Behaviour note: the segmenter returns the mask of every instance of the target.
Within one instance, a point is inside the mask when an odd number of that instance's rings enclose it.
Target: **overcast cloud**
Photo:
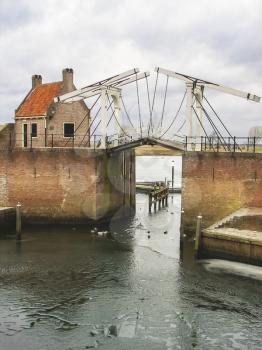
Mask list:
[[[152,71],[156,65],[254,93],[262,97],[262,0],[222,0],[218,1],[204,0],[169,0],[132,1],[100,0],[47,0],[43,1],[29,0],[0,0],[0,53],[1,69],[0,98],[0,123],[11,121],[14,115],[14,111],[30,88],[32,74],[42,74],[44,82],[61,80],[61,70],[67,66],[75,70],[75,83],[79,87],[134,67]],[[262,103],[257,104],[219,93],[206,92],[220,115],[235,135],[246,135],[249,128],[255,125],[262,125]],[[177,109],[184,90],[184,83],[175,80],[170,86],[167,104],[167,116],[170,120],[173,111]],[[129,109],[135,114],[132,98],[128,97]],[[159,94],[164,88],[164,80],[161,80]],[[155,77],[152,73],[151,86],[153,87]],[[159,107],[163,103],[159,100]]]

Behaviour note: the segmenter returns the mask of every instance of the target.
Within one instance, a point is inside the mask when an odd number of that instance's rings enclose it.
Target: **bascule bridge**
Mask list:
[[[42,128],[43,143],[39,143],[35,134],[29,133],[29,138],[22,148],[12,141],[12,135],[6,135],[5,149],[1,151],[0,170],[2,185],[1,206],[13,206],[17,200],[23,203],[24,216],[31,222],[87,222],[91,220],[109,219],[116,215],[121,216],[124,208],[135,210],[135,148],[142,145],[159,146],[179,151],[183,157],[182,203],[186,216],[185,225],[190,228],[193,219],[200,211],[205,213],[205,226],[243,206],[262,206],[262,171],[261,142],[260,138],[234,137],[205,94],[207,89],[236,96],[255,103],[260,103],[260,97],[250,93],[230,88],[198,78],[157,67],[153,87],[149,86],[149,72],[141,72],[135,68],[78,89],[72,88],[69,92],[57,94],[49,110],[69,106],[72,114],[76,104],[86,102],[88,106],[82,119],[72,124],[66,135],[61,135]],[[169,88],[170,82],[177,79],[186,86],[181,100],[170,107]],[[164,88],[159,87],[160,76],[164,79]],[[143,83],[144,93],[140,92]],[[129,92],[124,98],[125,91]]]

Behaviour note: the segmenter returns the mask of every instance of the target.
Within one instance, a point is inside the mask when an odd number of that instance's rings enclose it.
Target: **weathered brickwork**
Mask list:
[[[14,146],[14,124],[12,123],[8,123],[10,124],[6,124],[2,129],[0,126],[0,150],[2,149],[6,149],[10,148]]]
[[[83,102],[75,102],[70,104],[63,103],[59,103],[55,105],[56,111],[54,118],[49,119],[47,125],[47,135],[48,133],[47,141],[47,145],[51,147],[52,139],[53,137],[53,145],[60,147],[72,147],[74,142],[76,147],[77,146],[85,147],[89,145],[89,134],[88,130],[89,122],[89,111],[86,106]],[[76,132],[74,139],[64,137],[63,133],[64,127],[64,123],[74,123]]]
[[[18,117],[15,122],[15,147],[19,148],[24,147],[23,124],[27,124],[28,129],[27,146],[28,148],[32,146],[33,147],[45,147],[45,128],[46,122],[44,117],[34,118],[21,118],[21,116],[18,120]],[[33,137],[33,138],[30,137],[31,127],[33,123],[37,123],[37,137]]]
[[[81,223],[86,223],[91,220],[108,219],[121,209],[124,204],[129,207],[134,207],[135,199],[135,167],[129,163],[134,163],[134,151],[127,151],[120,153],[116,156],[108,156],[103,150],[95,151],[84,149],[43,149],[26,150],[0,151],[0,177],[1,181],[0,206],[15,206],[18,201],[22,203],[22,212],[24,220],[30,223],[66,223],[70,222]],[[130,179],[130,186],[125,185]]]
[[[90,134],[89,127],[90,111],[83,101],[79,101],[68,104],[60,102],[54,104],[54,98],[61,95],[74,91],[76,88],[73,82],[73,69],[66,68],[62,72],[63,80],[58,82],[42,84],[42,78],[39,74],[32,77],[32,87],[25,99],[20,104],[15,113],[15,145],[17,148],[44,147],[71,147],[75,146],[80,147],[88,147]],[[74,124],[74,128],[70,133],[71,136],[64,134],[64,123]],[[32,124],[37,124],[37,136],[32,138]]]
[[[237,153],[233,154],[217,153],[187,153],[183,156],[182,177],[182,206],[185,212],[184,217],[185,230],[191,231],[195,229],[196,216],[201,213],[203,217],[203,227],[207,227],[238,209],[242,207],[262,207],[262,154],[243,154]]]

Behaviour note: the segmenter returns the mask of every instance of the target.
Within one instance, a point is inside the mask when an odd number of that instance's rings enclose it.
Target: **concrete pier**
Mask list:
[[[234,260],[262,265],[262,226],[259,232],[249,229],[240,229],[236,227],[227,227],[230,226],[234,226],[234,221],[236,224],[238,219],[250,217],[254,222],[256,217],[262,218],[262,208],[243,208],[230,215],[202,231],[202,236],[200,244],[200,255],[216,258],[228,258]]]

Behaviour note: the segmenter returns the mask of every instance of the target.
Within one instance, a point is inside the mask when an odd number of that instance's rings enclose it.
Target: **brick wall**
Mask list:
[[[73,146],[73,142],[77,146],[85,147],[89,145],[89,132],[87,132],[89,125],[89,116],[90,114],[89,110],[84,103],[80,101],[69,104],[63,103],[58,103],[56,107],[56,111],[54,117],[47,121],[48,145],[51,145],[51,139],[53,133],[54,146],[62,147],[65,146],[69,147]],[[64,130],[64,123],[74,123],[76,132],[75,133],[75,139],[64,138],[63,134]]]
[[[23,124],[27,124],[27,142],[28,146],[26,147],[30,147],[32,141],[32,147],[44,147],[45,145],[45,118],[24,118],[20,117],[16,119],[15,124],[15,147],[19,147],[19,148],[23,147],[24,136],[23,133]],[[31,131],[32,123],[37,123],[37,137],[33,137],[31,140]]]
[[[2,149],[6,149],[10,148],[10,144],[12,147],[14,143],[14,124],[12,123],[10,123],[5,126],[5,127],[1,129],[0,134],[0,150]]]
[[[0,206],[15,206],[18,201],[22,203],[22,211],[24,220],[31,223],[50,223],[54,222],[61,223],[73,222],[80,223],[89,222],[90,220],[107,219],[111,217],[125,205],[134,207],[135,185],[135,167],[130,163],[134,161],[134,151],[126,151],[115,156],[109,156],[103,151],[63,149],[51,149],[43,148],[30,150],[26,149],[18,149],[11,151],[0,151],[0,179],[1,183]],[[124,183],[130,179],[132,183],[123,190]],[[126,171],[122,171],[125,165]]]
[[[201,213],[203,217],[203,226],[206,227],[228,215],[242,207],[262,207],[262,154],[246,154],[237,153],[233,154],[213,153],[191,153],[189,152],[183,155],[182,176],[182,206],[185,212],[184,217],[185,230],[191,231],[195,229],[196,216]]]

